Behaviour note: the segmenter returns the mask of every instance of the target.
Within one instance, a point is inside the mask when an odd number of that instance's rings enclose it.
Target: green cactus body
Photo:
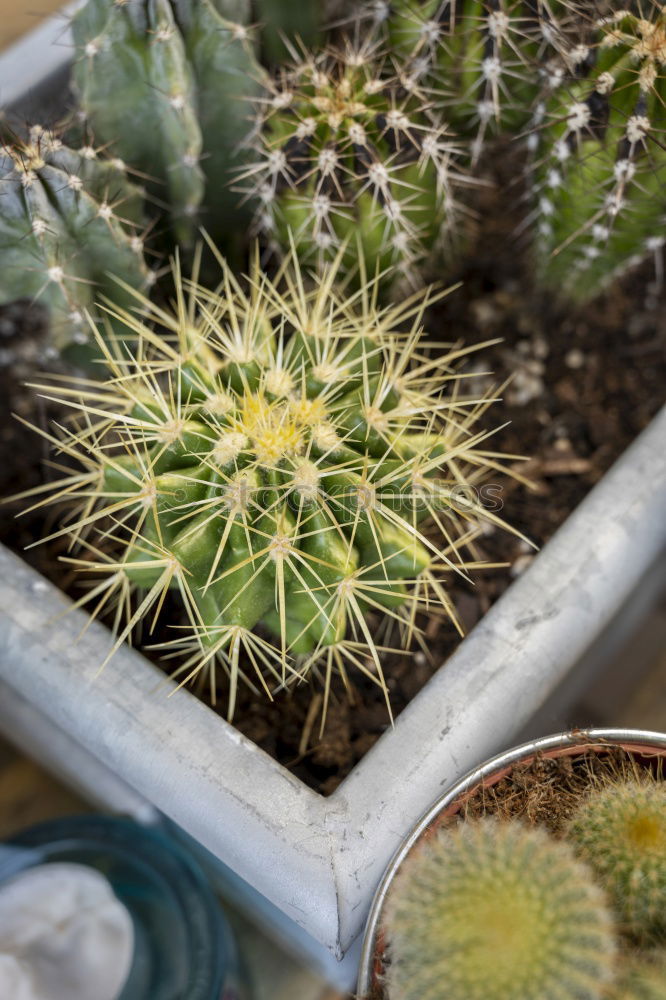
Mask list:
[[[255,0],[256,19],[262,23],[261,45],[264,58],[270,66],[277,66],[287,58],[294,46],[303,46],[309,50],[315,47],[321,39],[324,0],[302,0],[296,4],[293,0]]]
[[[246,25],[249,3],[238,0],[91,0],[74,16],[72,28],[78,53],[73,75],[83,111],[96,139],[145,176],[154,204],[167,210],[177,241],[190,246],[200,225],[204,225],[220,242],[230,239],[247,216],[228,186],[250,128],[251,101],[260,90],[260,72],[254,59]]]
[[[462,824],[455,829],[441,830],[415,850],[402,865],[387,899],[384,923],[388,963],[385,973],[388,1000],[600,1000],[611,977],[614,954],[614,930],[611,915],[589,869],[577,860],[566,844],[551,839],[545,831],[516,824],[484,820]]]
[[[666,952],[649,953],[623,961],[619,969],[617,979],[609,993],[608,1000],[666,1000]]]
[[[54,347],[59,348],[88,341],[90,331],[85,312],[95,315],[95,303],[104,294],[123,307],[133,301],[131,294],[114,281],[110,274],[138,290],[147,287],[150,275],[143,258],[141,234],[143,192],[128,181],[122,161],[99,159],[93,148],[70,149],[52,132],[35,125],[26,142],[17,140],[0,148],[0,175],[3,184],[0,205],[0,247],[3,263],[0,279],[0,302],[29,296],[49,309]]]
[[[422,4],[408,0],[374,3],[370,9],[379,30],[392,52],[397,53],[407,68],[400,76],[404,86],[416,90],[423,85],[434,93],[437,106],[441,106],[452,126],[461,135],[473,137],[471,152],[472,161],[477,159],[489,134],[520,131],[528,125],[532,111],[548,77],[547,62],[555,56],[570,18],[562,14],[562,4],[539,0],[535,3],[525,0],[428,0]],[[554,11],[561,15],[556,21]]]
[[[643,16],[622,11],[598,22],[593,46],[579,47],[567,55],[572,78],[546,103],[535,124],[539,139],[536,170],[539,272],[543,283],[574,300],[583,301],[598,293],[611,279],[651,253],[659,253],[664,244],[663,221],[666,216],[666,157],[663,140],[666,128],[666,9],[659,3],[646,5]]]
[[[173,647],[191,654],[184,672],[193,674],[219,659],[235,680],[244,669],[271,687],[300,677],[322,657],[330,668],[358,665],[383,685],[380,659],[366,616],[377,612],[410,639],[419,609],[439,605],[450,610],[442,575],[465,565],[462,553],[471,536],[466,522],[486,515],[480,503],[455,504],[462,484],[474,485],[487,469],[499,467],[471,426],[484,405],[465,413],[463,397],[446,397],[459,349],[430,361],[419,346],[417,327],[409,334],[396,334],[394,325],[419,311],[413,303],[380,312],[334,293],[335,267],[317,291],[306,291],[299,271],[282,292],[256,268],[248,296],[226,269],[221,296],[198,288],[199,319],[188,309],[173,318],[146,303],[147,314],[173,333],[164,339],[132,318],[140,362],[109,360],[109,383],[88,398],[85,385],[75,393],[85,412],[80,433],[72,428],[66,450],[84,463],[79,485],[86,516],[59,531],[85,541],[93,555],[80,565],[103,576],[93,593],[125,607],[128,590],[139,588],[138,609],[117,639],[122,642],[137,622],[161,606],[167,589],[179,591],[192,628]],[[102,560],[90,534],[97,524],[109,544],[105,524],[113,516],[114,553]],[[99,428],[92,441],[89,420]]]
[[[629,782],[611,785],[592,792],[573,817],[568,835],[581,854],[595,869],[610,895],[626,929],[643,941],[664,940],[666,933],[666,784],[654,781],[647,783]]]
[[[328,52],[307,59],[284,73],[265,109],[261,126],[263,148],[259,162],[243,176],[251,183],[244,188],[262,202],[256,223],[284,251],[293,239],[302,260],[323,267],[335,257],[342,243],[349,242],[345,263],[351,268],[361,254],[368,275],[391,268],[384,281],[419,285],[425,258],[445,246],[453,233],[456,215],[452,192],[452,147],[444,125],[429,117],[427,106],[390,83],[381,80],[381,69],[371,51],[348,50],[345,54]]]

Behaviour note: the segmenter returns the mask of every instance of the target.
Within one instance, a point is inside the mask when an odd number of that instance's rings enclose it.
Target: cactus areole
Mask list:
[[[72,28],[76,51],[73,80],[80,99],[82,114],[96,142],[103,142],[146,178],[154,209],[164,209],[176,240],[182,245],[192,245],[202,224],[221,242],[247,221],[247,215],[228,186],[233,172],[243,160],[241,150],[250,130],[251,100],[260,92],[262,71],[255,60],[248,26],[250,0],[90,0],[74,16]]]
[[[361,14],[367,28],[380,38],[401,62],[401,83],[408,90],[430,89],[437,108],[443,110],[456,132],[471,139],[470,150],[472,162],[476,161],[488,138],[501,132],[518,133],[527,126],[535,104],[547,82],[549,65],[563,45],[577,6],[553,0],[428,0],[417,3],[407,0],[376,0],[365,5]]]

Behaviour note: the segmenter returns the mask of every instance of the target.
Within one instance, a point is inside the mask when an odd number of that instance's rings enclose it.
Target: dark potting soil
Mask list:
[[[498,477],[504,508],[500,515],[541,547],[660,408],[666,394],[666,300],[648,292],[653,266],[649,262],[588,307],[574,312],[533,291],[526,262],[529,256],[512,242],[505,223],[491,221],[493,192],[489,188],[484,234],[468,257],[472,261],[459,276],[464,285],[432,309],[426,324],[437,340],[463,340],[470,343],[503,338],[470,362],[476,369],[495,372],[493,381],[478,377],[481,387],[513,377],[501,404],[491,407],[486,419],[488,428],[511,421],[492,441],[499,451],[532,457],[518,468],[534,482],[532,491],[505,477]],[[320,736],[322,688],[316,677],[271,702],[241,689],[233,724],[310,786],[329,795],[391,723],[381,689],[358,674],[349,674],[347,689],[338,678],[333,682],[324,733]],[[0,309],[0,497],[34,486],[58,474],[44,464],[49,455],[48,443],[11,416],[12,412],[46,430],[55,413],[52,406],[22,384],[47,368],[45,318],[40,308],[22,302]],[[495,528],[477,542],[478,556],[507,567],[477,573],[474,587],[454,578],[449,592],[468,632],[534,556],[524,542]],[[396,717],[460,642],[448,621],[433,617],[422,623],[429,653],[388,654],[383,664],[393,713]],[[25,547],[45,535],[57,516],[49,509],[13,519],[19,505],[0,507],[0,539],[65,590],[79,595],[69,567],[57,561],[66,547],[65,539],[24,552]],[[219,712],[227,710],[223,678],[216,701]],[[498,191],[506,191],[505,179],[500,177]],[[168,631],[150,641],[172,637]]]

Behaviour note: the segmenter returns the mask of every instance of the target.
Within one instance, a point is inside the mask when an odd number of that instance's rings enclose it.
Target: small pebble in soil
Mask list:
[[[536,336],[533,341],[533,352],[535,357],[541,360],[545,359],[549,355],[550,349],[549,345],[546,339],[541,336]]]
[[[535,359],[528,360],[518,369],[507,394],[507,400],[511,406],[524,406],[533,400],[541,396],[544,390],[544,384],[541,377],[544,371],[544,366],[542,362]]]
[[[478,526],[481,537],[487,537],[491,536],[495,534],[497,530],[496,526],[490,522],[486,521],[481,521]]]
[[[585,356],[581,350],[577,348],[570,349],[565,356],[565,364],[570,368],[575,370],[581,368],[585,362]]]
[[[483,298],[478,300],[472,304],[471,310],[477,323],[480,328],[485,328],[492,325],[497,319],[499,313],[496,305],[492,299]]]

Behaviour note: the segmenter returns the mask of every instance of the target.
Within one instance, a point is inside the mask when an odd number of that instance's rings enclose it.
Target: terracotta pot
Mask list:
[[[358,1000],[368,997],[383,997],[381,986],[385,944],[381,927],[384,905],[392,883],[403,861],[423,840],[432,836],[445,819],[459,812],[480,787],[492,787],[509,774],[517,764],[529,764],[537,755],[543,758],[574,757],[594,749],[600,753],[617,746],[632,753],[648,768],[655,757],[666,758],[666,734],[639,730],[613,729],[593,729],[585,731],[577,730],[548,737],[521,745],[491,759],[465,776],[438,799],[409,834],[392,859],[380,883],[373,900],[363,942],[357,987]]]

